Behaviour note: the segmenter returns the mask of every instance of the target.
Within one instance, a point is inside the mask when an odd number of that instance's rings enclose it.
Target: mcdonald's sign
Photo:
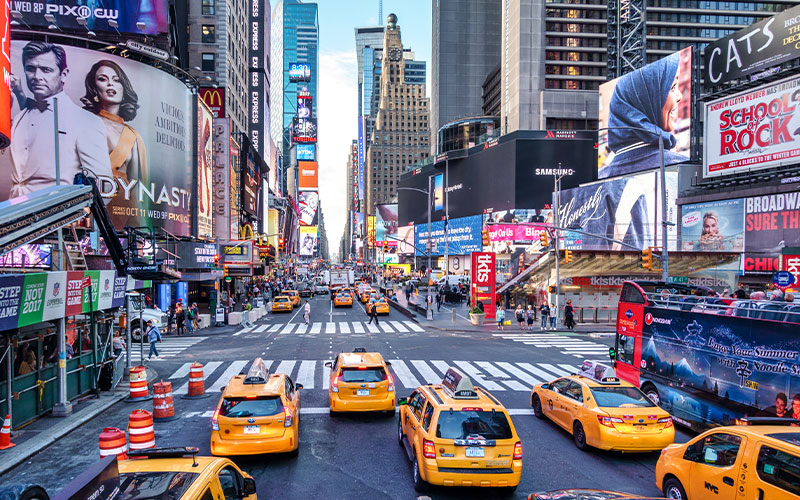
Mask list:
[[[225,117],[225,88],[200,88],[200,97],[211,110],[214,117],[219,118]]]

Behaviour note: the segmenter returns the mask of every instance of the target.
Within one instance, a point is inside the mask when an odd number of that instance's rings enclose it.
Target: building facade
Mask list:
[[[430,155],[429,114],[429,101],[424,83],[408,83],[406,79],[406,66],[400,28],[397,24],[397,16],[389,14],[381,56],[379,96],[375,125],[366,151],[365,182],[366,203],[362,205],[362,212],[374,215],[376,203],[389,203],[396,193],[400,174]]]
[[[358,116],[370,116],[370,107],[373,84],[372,71],[374,63],[374,50],[382,48],[384,35],[384,27],[380,26],[368,27],[355,28],[355,35],[356,51],[358,67]]]

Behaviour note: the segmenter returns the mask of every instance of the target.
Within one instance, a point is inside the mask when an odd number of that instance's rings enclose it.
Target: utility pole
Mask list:
[[[553,232],[553,240],[555,255],[556,279],[556,296],[555,300],[556,314],[558,314],[559,307],[560,287],[559,249],[558,247],[559,239],[559,229],[560,193],[561,179],[563,176],[561,173],[561,162],[559,162],[558,169],[554,178],[554,224],[556,228]]]
[[[426,318],[428,320],[433,320],[432,309],[430,308],[431,302],[430,284],[431,278],[431,255],[433,248],[431,234],[431,211],[432,202],[431,198],[432,190],[432,177],[428,175],[427,211],[428,220],[427,223],[427,237],[426,241],[427,259],[427,280],[426,311],[427,309]]]
[[[663,141],[663,137],[659,136],[660,171],[661,197],[661,210],[662,214],[661,218],[662,250],[662,282],[669,283],[668,260],[668,244],[667,237],[668,229],[667,204],[666,197],[665,172]]]

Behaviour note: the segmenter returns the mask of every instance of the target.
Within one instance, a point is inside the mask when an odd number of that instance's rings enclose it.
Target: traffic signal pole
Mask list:
[[[560,185],[562,175],[558,174],[554,176],[554,226],[555,226],[553,242],[555,253],[556,281],[556,297],[555,299],[556,315],[557,318],[559,308],[560,286],[559,249],[558,250],[559,234],[558,230],[559,222],[560,198]],[[559,173],[561,168],[561,164],[559,161]]]

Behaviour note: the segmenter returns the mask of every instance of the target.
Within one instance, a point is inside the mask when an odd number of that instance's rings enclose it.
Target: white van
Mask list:
[[[446,283],[451,286],[458,286],[460,282],[469,288],[469,277],[465,275],[454,275],[450,275],[441,277],[437,281],[437,285],[441,286]]]

